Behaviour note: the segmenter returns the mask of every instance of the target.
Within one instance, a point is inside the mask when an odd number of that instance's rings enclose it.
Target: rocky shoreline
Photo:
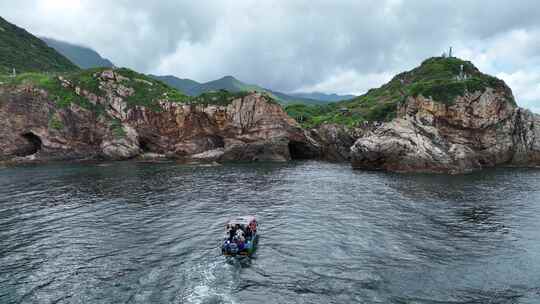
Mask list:
[[[185,104],[161,100],[157,109],[140,106],[129,107],[126,101],[134,92],[122,84],[122,76],[109,69],[99,74],[100,88],[105,91],[104,98],[74,85],[67,80],[63,80],[63,86],[74,91],[101,109],[101,113],[89,110],[73,103],[66,107],[60,107],[50,99],[46,91],[30,86],[0,86],[0,160],[17,162],[96,159],[113,160],[125,160],[139,157],[157,159],[164,158],[209,161],[285,161],[295,158],[314,158],[319,156],[320,148],[294,120],[287,116],[280,105],[272,101],[264,94],[254,93],[232,100],[227,106],[215,105]]]
[[[350,128],[335,124],[324,124],[309,130],[304,129],[267,95],[259,93],[250,93],[232,100],[227,105],[193,104],[159,100],[157,107],[133,106],[126,101],[135,93],[133,89],[124,85],[125,77],[113,70],[106,70],[96,74],[102,95],[97,95],[61,77],[63,87],[88,100],[93,108],[89,109],[73,103],[63,107],[54,102],[48,91],[29,85],[0,86],[0,162],[7,164],[65,161],[123,160],[133,159],[144,161],[174,160],[183,163],[207,163],[237,161],[288,161],[294,159],[316,159],[338,162],[351,162],[353,169],[459,174],[496,166],[540,166],[540,116],[518,107],[508,99],[513,97],[510,89],[506,86],[468,93],[457,97],[453,104],[444,104],[422,96],[410,97],[398,105],[397,117],[391,121],[368,127]]]
[[[267,93],[247,92],[262,88],[242,85],[212,87],[194,96],[186,96],[187,87],[178,90],[150,76],[126,68],[104,67],[81,69],[61,54],[50,48],[43,41],[0,17],[0,32],[6,41],[0,63],[0,166],[15,164],[61,161],[82,161],[137,160],[147,162],[170,160],[182,163],[205,163],[273,161],[282,162],[299,159],[314,159],[337,162],[349,162],[353,169],[458,174],[499,166],[540,167],[540,116],[518,107],[511,89],[500,79],[483,73],[471,62],[449,55],[428,58],[415,68],[395,75],[390,81],[359,96],[329,104],[307,101],[284,105],[278,103],[279,95],[263,89]],[[226,77],[227,82],[238,81],[231,77]]]

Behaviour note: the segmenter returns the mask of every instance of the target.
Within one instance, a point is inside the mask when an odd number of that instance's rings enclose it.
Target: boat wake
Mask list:
[[[240,266],[225,262],[226,261],[222,259],[205,265],[201,264],[193,267],[186,274],[185,282],[186,284],[180,298],[180,303],[207,304],[232,304],[236,303],[232,294],[238,282]]]

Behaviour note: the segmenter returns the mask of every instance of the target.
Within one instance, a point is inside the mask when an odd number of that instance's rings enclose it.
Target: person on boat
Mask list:
[[[232,241],[232,228],[230,224],[227,224],[226,227],[225,239],[231,241]]]
[[[252,236],[252,232],[249,226],[247,226],[245,230],[246,230],[245,235],[246,240],[252,239],[251,238]]]
[[[236,234],[236,227],[233,227],[231,224],[230,226],[229,234],[228,238],[230,242],[231,241],[232,242]]]
[[[246,242],[244,230],[243,231],[242,226],[238,226],[238,229],[237,229],[235,238],[237,246],[240,251],[244,249],[245,245],[245,240]]]
[[[249,227],[253,234],[254,231],[255,233],[256,231],[256,223],[257,222],[253,221],[249,224]]]
[[[244,242],[245,240],[245,235],[244,237],[245,233],[244,232],[239,225],[237,225],[236,236],[238,240]]]

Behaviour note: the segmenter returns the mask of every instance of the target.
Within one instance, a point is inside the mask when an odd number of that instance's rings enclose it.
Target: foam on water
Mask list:
[[[215,303],[233,304],[236,303],[232,294],[234,287],[239,283],[235,281],[238,279],[236,266],[226,263],[224,259],[219,259],[219,261],[211,262],[209,264],[199,265],[189,270],[186,276],[186,283],[180,303],[206,304]]]

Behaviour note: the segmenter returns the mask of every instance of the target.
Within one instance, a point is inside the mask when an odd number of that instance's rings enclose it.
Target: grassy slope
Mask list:
[[[455,58],[447,58],[435,57],[426,60],[418,67],[410,71],[396,75],[391,81],[379,88],[369,90],[366,94],[353,99],[323,106],[290,105],[286,107],[287,112],[306,127],[313,127],[325,123],[334,123],[353,126],[365,121],[387,121],[394,118],[399,103],[405,101],[407,97],[420,95],[431,98],[435,101],[447,104],[452,104],[457,96],[462,95],[467,92],[482,91],[489,87],[503,91],[509,102],[515,104],[511,92],[502,80],[482,73],[470,62]],[[467,75],[467,79],[458,79],[463,64],[463,73]]]
[[[114,69],[117,73],[126,78],[119,83],[134,90],[134,94],[123,99],[127,102],[128,107],[139,106],[144,106],[155,111],[161,111],[158,102],[162,100],[187,104],[222,105],[229,105],[234,99],[246,96],[248,92],[239,92],[235,93],[229,92],[223,90],[205,93],[196,97],[188,96],[162,82],[145,75],[133,71],[125,68]],[[52,100],[56,103],[59,108],[64,108],[74,103],[84,108],[98,112],[103,110],[100,105],[94,105],[85,98],[76,94],[74,89],[62,86],[59,76],[69,80],[72,84],[97,95],[104,97],[106,93],[100,86],[99,74],[107,68],[96,68],[73,72],[55,73],[38,73],[34,72],[22,73],[18,75],[14,78],[6,75],[0,77],[0,82],[4,85],[19,85],[24,84],[31,85],[46,90]]]
[[[41,40],[24,30],[8,22],[0,17],[0,74],[10,73],[14,67],[17,72],[62,71],[74,71],[79,69],[66,58],[53,49],[49,47]]]

